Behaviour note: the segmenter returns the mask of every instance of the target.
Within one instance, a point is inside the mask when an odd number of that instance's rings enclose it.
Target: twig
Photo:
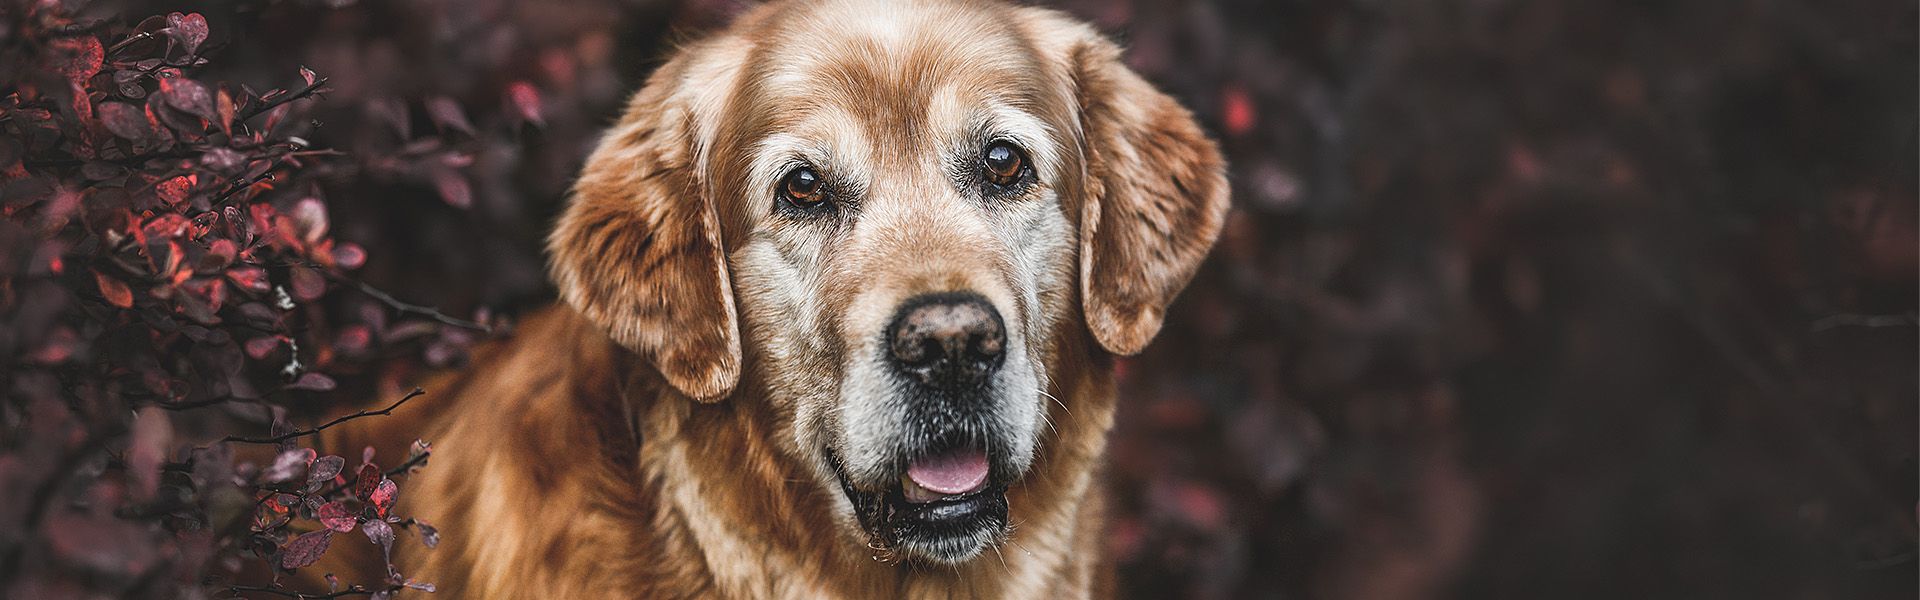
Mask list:
[[[273,444],[303,436],[316,434],[335,425],[351,420],[374,415],[389,415],[400,406],[410,400],[425,393],[422,389],[417,387],[404,397],[384,409],[373,411],[362,410],[353,414],[340,417],[320,426],[311,429],[292,432],[268,438],[249,438],[237,436],[227,436],[223,441],[244,443],[265,444]]]
[[[105,54],[110,56],[118,52],[127,46],[137,41],[154,38],[152,32],[141,32],[130,36],[105,50]]]
[[[340,276],[324,269],[315,269],[321,274],[335,281],[352,285],[364,293],[399,311],[427,317],[444,324],[490,333],[493,331],[490,325],[452,317],[441,312],[436,308],[411,304],[400,300],[364,282]]]
[[[211,199],[210,205],[216,207],[223,206],[226,200],[241,191],[250,187],[255,184],[273,178],[273,168],[279,166],[279,157],[269,157],[273,162],[260,174],[251,178],[242,178],[229,183],[227,189]]]
[[[425,463],[431,455],[431,451],[425,452],[413,457],[396,467],[385,472],[385,476],[390,477],[404,473],[408,470]]]
[[[236,121],[244,122],[260,114],[271,110],[288,102],[312,95],[323,87],[329,78],[320,77],[310,84],[298,90],[275,95],[271,100],[263,99],[259,105],[250,109],[235,117]]]
[[[348,589],[324,594],[311,594],[288,591],[272,587],[227,585],[226,589],[237,592],[244,591],[264,592],[301,600],[322,600],[359,595],[371,595],[382,591],[389,592],[398,591],[403,586],[396,586],[381,590],[374,590],[366,589],[356,585]]]

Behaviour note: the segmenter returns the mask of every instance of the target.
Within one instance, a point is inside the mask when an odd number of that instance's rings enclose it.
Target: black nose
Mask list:
[[[957,390],[980,385],[999,367],[1006,343],[1005,323],[992,304],[978,294],[962,292],[918,296],[903,303],[887,331],[891,358],[908,375],[931,387]]]

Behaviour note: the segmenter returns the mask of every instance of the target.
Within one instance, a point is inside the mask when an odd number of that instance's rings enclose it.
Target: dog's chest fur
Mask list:
[[[412,431],[434,443],[432,462],[405,481],[397,513],[427,520],[443,530],[438,548],[396,543],[394,563],[408,577],[435,584],[442,598],[1056,598],[1107,597],[1097,465],[1112,415],[1112,389],[1106,369],[1083,369],[1089,375],[1058,383],[1053,435],[1030,481],[1009,498],[1015,526],[1012,538],[994,554],[962,567],[885,563],[845,533],[811,474],[776,451],[777,417],[746,393],[717,404],[693,404],[656,381],[617,374],[646,372],[571,310],[559,306],[526,321],[510,342],[480,350],[470,370],[427,384],[429,394],[391,418],[361,420],[372,427],[350,428],[325,440],[333,452],[374,445],[382,456],[401,455]],[[369,544],[342,543],[315,570],[358,574],[357,581],[380,581],[378,550]],[[1062,355],[1086,363],[1083,352]],[[486,414],[494,418],[457,418],[463,414]]]

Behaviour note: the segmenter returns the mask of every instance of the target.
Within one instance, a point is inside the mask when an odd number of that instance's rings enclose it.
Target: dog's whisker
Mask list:
[[[1032,557],[1033,553],[1015,540],[1009,539],[1008,542],[1014,545],[1019,548],[1024,552],[1030,557]]]
[[[1004,554],[1002,552],[999,545],[994,545],[992,548],[1003,568],[1003,572],[1007,574],[1010,578],[1012,575],[1011,570],[1005,560]]]
[[[1070,416],[1073,414],[1069,407],[1063,402],[1053,395],[1048,392],[1044,388],[1035,391],[1051,400],[1058,405]]]
[[[1059,433],[1052,420],[1045,412],[1039,414],[1045,426],[1052,432],[1055,438],[1059,438]]]

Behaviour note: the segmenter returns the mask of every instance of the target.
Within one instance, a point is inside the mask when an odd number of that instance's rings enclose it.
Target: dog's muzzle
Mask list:
[[[949,563],[964,562],[1005,537],[1009,515],[1005,492],[1014,469],[1008,465],[1005,432],[1000,431],[1001,390],[996,381],[1008,347],[1007,326],[994,305],[976,293],[960,292],[918,296],[902,303],[883,333],[888,366],[898,391],[898,407],[906,413],[889,481],[854,484],[837,455],[828,448],[826,455],[874,548],[882,559],[895,560],[918,557]]]

